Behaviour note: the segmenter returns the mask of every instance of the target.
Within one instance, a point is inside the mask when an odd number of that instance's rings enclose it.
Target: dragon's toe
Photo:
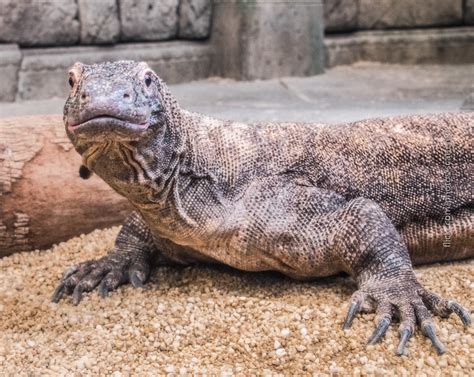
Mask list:
[[[423,288],[420,294],[424,303],[429,309],[433,314],[443,317],[448,317],[451,313],[455,313],[461,320],[465,326],[469,326],[471,323],[471,319],[469,311],[456,302],[456,301],[444,299],[438,295]]]

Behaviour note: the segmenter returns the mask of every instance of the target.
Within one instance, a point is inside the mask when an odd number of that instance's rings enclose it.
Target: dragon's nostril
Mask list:
[[[87,96],[85,93],[82,93],[81,98],[83,100],[85,100]]]
[[[130,96],[128,93],[125,93],[123,96],[123,98],[127,99],[131,97]]]

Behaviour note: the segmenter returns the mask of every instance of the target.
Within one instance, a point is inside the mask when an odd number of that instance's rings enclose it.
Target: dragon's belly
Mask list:
[[[141,212],[157,241],[157,246],[161,250],[160,242],[166,246],[164,252],[168,258],[180,263],[209,262],[224,264],[244,271],[277,271],[289,276],[302,279],[332,275],[343,270],[334,256],[332,228],[327,222],[325,213],[336,208],[343,203],[343,198],[331,192],[288,181],[280,182],[277,176],[257,180],[249,186],[244,195],[235,200],[221,197],[218,203],[211,203],[196,209],[195,202],[202,203],[197,197],[212,197],[199,191],[191,195],[188,188],[182,192],[178,201],[175,196],[162,208],[142,208]],[[328,230],[327,240],[321,240],[319,234],[322,226]]]
[[[196,240],[180,237],[164,238],[155,231],[154,239],[158,249],[171,261],[182,264],[199,263],[212,263],[223,264],[243,271],[276,271],[297,279],[304,279],[334,275],[342,270],[341,266],[331,257],[332,253],[318,249],[310,249],[312,242],[301,233],[297,233],[293,235],[285,234],[252,235],[257,230],[250,230],[252,234],[248,234],[247,229],[243,227],[235,231],[224,230]]]

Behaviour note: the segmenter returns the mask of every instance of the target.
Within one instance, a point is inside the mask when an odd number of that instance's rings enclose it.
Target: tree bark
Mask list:
[[[21,251],[46,248],[54,244],[97,228],[103,228],[121,223],[131,210],[127,200],[116,193],[94,174],[90,179],[84,180],[79,177],[79,170],[81,159],[67,138],[61,115],[0,119],[0,257]]]

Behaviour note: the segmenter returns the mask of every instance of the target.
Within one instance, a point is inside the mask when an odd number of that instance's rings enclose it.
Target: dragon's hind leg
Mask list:
[[[469,325],[471,321],[469,312],[456,302],[444,299],[424,288],[415,277],[407,249],[402,239],[379,205],[369,200],[359,198],[347,203],[337,214],[338,234],[335,238],[337,254],[345,262],[347,271],[355,277],[360,288],[353,294],[349,311],[344,325],[345,329],[349,328],[355,315],[361,310],[375,311],[377,326],[369,341],[372,345],[382,338],[393,318],[397,316],[400,320],[400,342],[396,354],[403,354],[408,340],[412,336],[417,325],[421,328],[423,334],[431,339],[433,345],[440,354],[445,352],[445,348],[435,334],[435,327],[430,313],[443,316],[456,313],[465,325]]]
[[[455,312],[466,326],[471,322],[469,312],[456,302],[443,299],[423,287],[416,279],[407,247],[399,232],[380,206],[372,200],[361,197],[348,201],[338,199],[316,188],[281,180],[262,186],[263,193],[249,199],[247,205],[251,212],[248,217],[254,220],[249,226],[253,233],[252,241],[254,248],[266,251],[266,261],[271,267],[291,276],[326,276],[330,273],[343,270],[353,276],[358,284],[358,290],[353,294],[344,328],[349,328],[358,311],[375,311],[377,326],[369,342],[374,343],[381,339],[394,318],[400,319],[400,340],[397,353],[403,355],[407,343],[418,326],[440,354],[446,350],[436,335],[432,314],[445,316]]]

